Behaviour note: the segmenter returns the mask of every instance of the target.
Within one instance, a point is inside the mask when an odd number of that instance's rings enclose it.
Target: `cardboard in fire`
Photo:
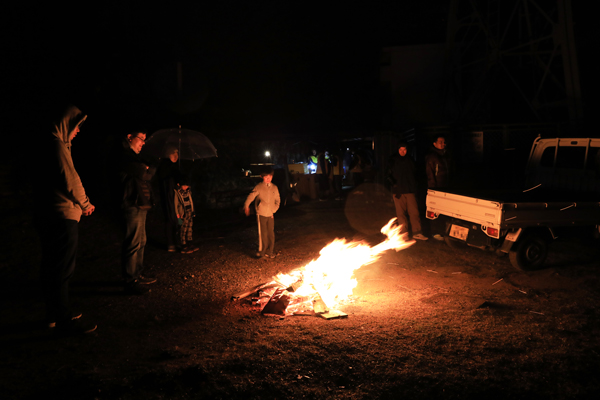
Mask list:
[[[320,314],[325,313],[329,311],[326,304],[324,302],[320,296],[321,295],[317,295],[317,296],[313,301],[313,310],[316,314]]]
[[[263,309],[262,308],[261,314],[285,315],[285,311],[290,302],[289,292],[285,289],[277,288]]]

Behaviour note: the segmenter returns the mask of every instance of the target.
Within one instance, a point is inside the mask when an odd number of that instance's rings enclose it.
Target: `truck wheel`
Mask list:
[[[455,249],[460,248],[463,244],[461,241],[454,239],[448,236],[444,236],[444,240],[447,245],[451,248]]]
[[[548,243],[543,239],[537,236],[528,236],[517,242],[515,248],[509,252],[509,258],[511,263],[516,269],[525,271],[538,268],[542,265],[546,258],[548,253]]]

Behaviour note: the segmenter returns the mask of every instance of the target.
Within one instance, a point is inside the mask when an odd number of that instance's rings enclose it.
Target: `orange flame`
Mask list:
[[[321,250],[319,258],[302,267],[287,274],[280,274],[276,276],[276,281],[287,287],[302,279],[302,285],[290,295],[293,299],[299,297],[311,300],[319,296],[330,309],[334,307],[352,295],[352,291],[357,285],[357,281],[354,277],[354,272],[361,267],[377,261],[385,251],[392,249],[398,251],[412,245],[415,241],[409,241],[406,233],[400,234],[401,225],[393,226],[397,218],[393,218],[380,231],[388,237],[384,241],[372,247],[365,242],[357,241],[348,242],[344,239],[336,239]],[[288,307],[288,313],[292,312],[296,307]],[[292,301],[290,306],[294,306]]]

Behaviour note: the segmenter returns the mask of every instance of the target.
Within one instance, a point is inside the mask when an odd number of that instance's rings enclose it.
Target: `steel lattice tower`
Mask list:
[[[447,32],[445,60],[445,92],[447,119],[458,122],[566,122],[577,123],[582,120],[583,112],[573,28],[572,8],[570,0],[545,1],[541,0],[451,0]]]

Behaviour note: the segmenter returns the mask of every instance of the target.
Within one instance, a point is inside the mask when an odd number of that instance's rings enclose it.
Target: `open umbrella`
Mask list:
[[[179,151],[179,159],[192,160],[214,157],[217,157],[217,150],[209,139],[201,133],[196,131],[179,127],[180,128],[163,129],[156,131],[147,139],[142,151],[145,154],[157,157],[164,157],[167,147],[176,147]]]

